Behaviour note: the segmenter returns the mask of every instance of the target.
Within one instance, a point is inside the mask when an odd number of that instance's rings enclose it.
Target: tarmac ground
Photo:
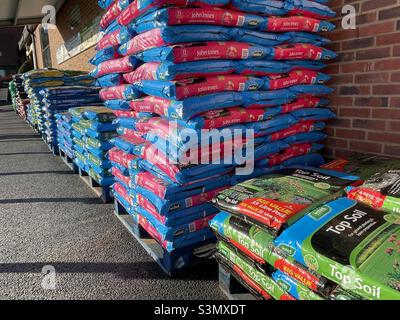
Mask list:
[[[70,171],[59,157],[54,157],[41,139],[8,105],[0,109],[0,299],[89,299],[112,300],[127,299],[172,300],[189,299],[193,300],[214,299],[225,299],[218,287],[216,265],[197,268],[177,278],[172,279],[166,276],[113,214],[113,204],[104,205],[81,179]],[[45,276],[45,270],[55,270],[55,277]]]

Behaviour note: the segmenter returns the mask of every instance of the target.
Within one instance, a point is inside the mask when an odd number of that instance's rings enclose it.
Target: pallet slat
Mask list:
[[[123,205],[118,202],[118,200],[114,199],[115,209],[114,213],[117,217],[139,243],[165,273],[171,277],[177,276],[189,268],[200,264],[209,261],[200,254],[208,251],[211,246],[215,247],[211,240],[209,243],[200,245],[190,246],[186,248],[178,249],[170,253],[163,249],[161,245],[155,240],[136,222],[134,217],[127,212]]]
[[[78,172],[80,177],[92,190],[103,202],[104,203],[110,203],[113,199],[113,198],[110,186],[105,186],[107,187],[100,186],[100,184],[91,177],[87,172],[82,169],[78,167]]]

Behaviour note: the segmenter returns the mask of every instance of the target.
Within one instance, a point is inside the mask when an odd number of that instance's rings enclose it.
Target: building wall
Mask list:
[[[21,36],[23,28],[21,27],[9,27],[5,28],[0,28],[0,39],[3,39],[0,42],[0,69],[5,70],[7,74],[12,74],[16,72],[17,65],[18,61],[18,42]]]
[[[53,68],[74,70],[90,71],[94,67],[87,62],[94,56],[95,52],[94,46],[64,62],[59,65],[57,62],[57,49],[63,44],[84,28],[88,25],[87,24],[98,16],[103,13],[102,9],[98,7],[96,0],[68,0],[59,11],[56,18],[56,24],[57,28],[49,31],[49,37],[51,49],[52,65]],[[80,7],[81,23],[72,30],[70,26],[70,13],[77,4]],[[41,51],[42,49],[40,43],[40,27],[38,27],[35,32],[38,51],[38,67],[43,68],[43,59]]]
[[[338,119],[329,126],[328,131],[331,137],[328,141],[328,155],[345,156],[354,152],[379,154],[400,157],[400,12],[400,0],[331,0],[331,4],[336,10],[340,16],[343,5],[348,4],[354,5],[357,11],[357,28],[353,30],[343,30],[339,18],[336,22],[338,28],[329,36],[333,41],[331,48],[340,53],[340,58],[337,62],[328,67],[328,72],[333,75],[332,84],[336,90],[332,97],[332,106],[337,110]]]

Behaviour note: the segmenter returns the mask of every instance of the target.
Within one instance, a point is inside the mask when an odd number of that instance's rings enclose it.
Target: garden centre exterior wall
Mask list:
[[[94,67],[87,62],[94,56],[95,52],[94,46],[60,64],[57,63],[57,50],[63,43],[67,41],[80,31],[87,26],[87,23],[103,13],[103,10],[97,5],[97,1],[93,0],[68,0],[61,8],[56,17],[56,24],[57,28],[49,31],[49,36],[51,51],[52,68],[89,71]],[[40,40],[40,27],[39,25],[35,32],[39,68],[43,68],[43,61],[42,50]],[[81,21],[79,25],[72,29],[70,25],[71,11],[77,6],[79,6],[80,10]]]
[[[357,12],[357,26],[355,30],[343,30],[341,26],[341,19],[337,20],[338,29],[329,35],[333,42],[331,48],[339,52],[341,56],[338,62],[331,65],[327,69],[333,76],[332,85],[337,89],[332,98],[332,105],[337,110],[338,118],[328,129],[330,136],[328,154],[336,156],[347,155],[353,152],[383,154],[391,156],[400,157],[400,0],[333,0],[331,3],[340,16],[342,7],[347,4],[354,5]]]

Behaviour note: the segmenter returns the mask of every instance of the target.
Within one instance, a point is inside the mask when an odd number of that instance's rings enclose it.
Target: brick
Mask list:
[[[400,41],[400,34],[398,31],[397,33],[393,33],[384,35],[378,36],[376,40],[376,44],[377,46],[386,45],[398,44]]]
[[[380,95],[385,94],[389,95],[400,94],[400,86],[398,85],[391,85],[387,84],[385,85],[377,85],[373,86],[373,94]]]
[[[350,149],[353,151],[358,152],[362,152],[380,154],[382,151],[382,144],[378,143],[367,142],[363,141],[350,141]]]
[[[342,50],[352,50],[365,48],[369,48],[373,46],[374,44],[374,37],[364,38],[358,39],[356,35],[355,39],[353,39],[351,38],[353,37],[346,38],[347,41],[343,42],[342,46]],[[351,39],[353,40],[347,40],[350,39]]]
[[[397,18],[400,16],[400,6],[392,8],[388,9],[387,9],[380,11],[378,16],[379,18],[379,20],[384,20],[388,19]]]
[[[356,19],[357,25],[360,25],[374,22],[376,19],[376,12],[367,12],[369,13],[359,15]]]
[[[353,52],[344,52],[339,54],[337,59],[335,60],[338,61],[344,62],[351,61],[355,60],[355,53]],[[334,51],[336,51],[335,49]]]
[[[388,146],[388,145],[384,147],[384,153],[388,155],[396,157],[400,157],[400,146]]]
[[[359,90],[361,95],[370,95],[371,93],[371,87],[369,86],[365,86],[365,85],[363,86],[359,86]]]
[[[334,96],[330,98],[331,104],[331,105],[346,106],[352,106],[353,104],[353,97],[345,96]]]
[[[373,66],[373,62],[353,62],[355,63],[351,63],[341,64],[340,67],[341,72],[345,73],[366,72],[372,71],[373,69],[372,64]]]
[[[386,121],[380,120],[376,120],[358,119],[353,119],[353,120],[352,124],[353,128],[371,130],[385,130],[386,126]]]
[[[367,60],[383,58],[388,57],[391,55],[391,48],[389,47],[385,47],[387,48],[378,48],[363,50],[357,52],[356,55],[356,60]]]
[[[374,66],[374,70],[376,71],[380,71],[391,70],[389,71],[396,70],[400,70],[400,59],[398,58],[394,58],[392,59],[388,59],[377,61],[375,62]]]
[[[359,37],[375,36],[381,34],[389,33],[395,31],[396,26],[394,21],[390,21],[388,22],[384,22],[373,24],[369,24],[365,26],[359,28]]]
[[[336,127],[350,128],[351,126],[351,121],[350,119],[338,118],[337,119],[330,121],[329,124],[331,127]]]
[[[392,73],[390,81],[393,82],[400,82],[400,72],[396,72]]]
[[[345,74],[341,75],[338,75],[332,76],[332,78],[330,82],[329,83],[330,85],[337,84],[351,84],[353,81],[353,75],[351,74]]]
[[[356,86],[344,86],[340,87],[340,94],[343,95],[356,95],[360,93],[360,88]]]
[[[388,124],[388,130],[391,131],[395,131],[400,132],[400,118],[399,121],[390,121]]]
[[[372,112],[372,118],[377,119],[387,119],[391,120],[396,119],[400,119],[400,110],[394,109],[381,108],[379,109],[374,109]]]
[[[330,34],[329,38],[333,41],[345,40],[355,38],[357,38],[358,34],[358,31],[355,29],[344,30],[344,29],[339,28]]]
[[[392,108],[400,108],[400,97],[390,97],[390,101],[389,106]]]
[[[369,118],[371,114],[371,109],[367,108],[352,107],[350,108],[340,108],[339,112],[339,116],[342,117],[347,117],[351,118],[355,117],[360,118]]]
[[[395,46],[393,47],[393,51],[392,55],[395,57],[400,56],[400,46]]]
[[[385,83],[389,81],[389,73],[385,73],[379,72],[381,73],[369,73],[357,74],[355,77],[355,83]]]
[[[368,135],[368,141],[383,142],[387,143],[400,144],[400,134],[383,132],[369,132]]]
[[[366,135],[365,131],[349,129],[343,129],[337,128],[336,131],[336,137],[341,138],[357,140],[365,140]]]
[[[348,140],[344,139],[330,138],[328,138],[326,142],[327,145],[329,145],[329,147],[347,148],[348,146]]]
[[[356,97],[354,103],[355,106],[359,106],[364,107],[364,106],[375,107],[387,107],[389,99],[386,97]]]
[[[364,1],[361,5],[361,9],[363,12],[371,10],[379,9],[384,7],[393,5],[397,4],[397,1],[395,0],[378,0],[380,1],[375,0],[371,0],[369,1]]]

